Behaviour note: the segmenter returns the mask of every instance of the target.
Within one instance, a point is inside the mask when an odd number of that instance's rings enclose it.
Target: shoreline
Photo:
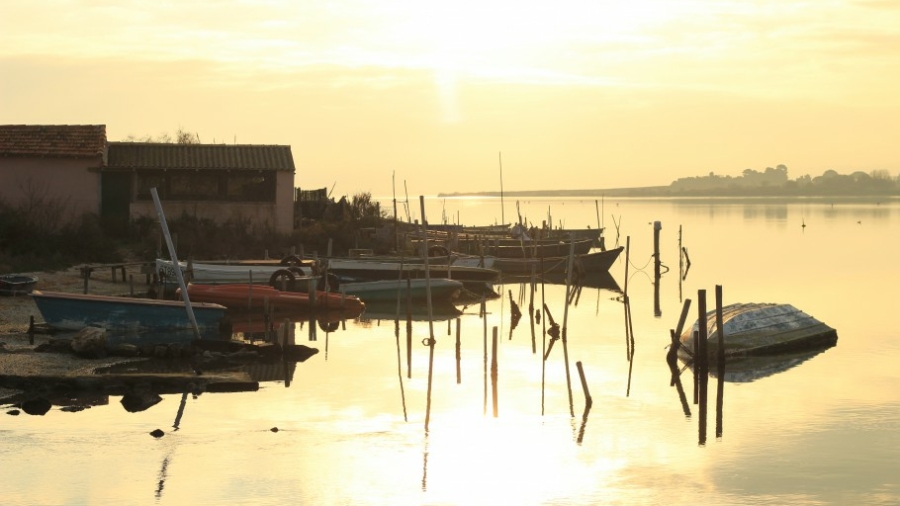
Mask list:
[[[31,296],[25,295],[0,296],[0,404],[23,402],[31,398],[53,398],[61,395],[68,400],[77,392],[119,395],[138,390],[156,393],[250,391],[258,389],[258,382],[252,381],[246,373],[235,371],[204,371],[202,375],[184,360],[181,368],[166,368],[167,372],[139,371],[140,367],[129,367],[123,372],[113,372],[124,364],[137,363],[149,363],[158,359],[146,357],[109,356],[104,358],[83,358],[71,353],[45,352],[37,351],[38,347],[49,344],[57,338],[53,334],[39,333],[30,336],[28,332],[32,317],[36,326],[45,322]],[[37,290],[84,293],[84,281],[79,266],[57,271],[20,273],[38,277]],[[121,295],[131,293],[133,281],[113,281],[109,270],[98,269],[89,279],[88,293],[107,295]],[[134,294],[146,291],[145,275],[139,272],[141,266],[128,266],[125,279],[134,280]],[[65,337],[75,332],[61,333]]]

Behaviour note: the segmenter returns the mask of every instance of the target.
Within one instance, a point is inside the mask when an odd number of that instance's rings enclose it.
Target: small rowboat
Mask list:
[[[21,295],[30,294],[36,285],[38,277],[20,274],[7,274],[0,276],[0,295]]]
[[[836,330],[789,304],[761,303],[738,303],[722,307],[725,353],[726,357],[782,354],[836,345],[837,337]],[[716,310],[707,312],[707,351],[711,360],[718,356],[718,335]],[[694,352],[695,336],[699,329],[699,322],[695,322],[693,326],[685,331],[680,338],[681,346],[679,352],[683,358]]]
[[[102,327],[108,330],[127,330],[137,332],[164,332],[191,329],[192,325],[189,318],[183,301],[160,300],[154,299],[45,291],[34,290],[31,295],[44,320],[50,327],[66,330],[79,330],[88,326]],[[198,303],[191,306],[200,333],[218,333],[227,308],[217,304]]]

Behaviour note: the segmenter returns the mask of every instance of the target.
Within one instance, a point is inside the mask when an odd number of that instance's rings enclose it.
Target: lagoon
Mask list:
[[[408,363],[405,324],[362,317],[329,334],[306,323],[296,326],[297,343],[319,348],[319,353],[272,381],[262,381],[259,392],[168,396],[147,411],[129,414],[114,396],[75,414],[56,406],[44,416],[2,416],[0,425],[5,448],[0,457],[3,504],[356,504],[393,505],[570,504],[897,504],[900,500],[900,326],[895,318],[900,278],[900,200],[749,200],[537,199],[520,201],[478,198],[425,198],[428,220],[477,224],[516,221],[518,213],[537,225],[548,216],[570,228],[605,226],[606,246],[630,246],[610,271],[620,288],[628,289],[634,346],[625,341],[626,310],[621,293],[608,287],[584,288],[566,310],[564,285],[539,286],[534,306],[546,303],[554,320],[567,326],[566,350],[556,341],[544,362],[546,315],[531,334],[528,285],[504,281],[493,287],[501,297],[487,301],[487,318],[472,304],[457,318],[413,321]],[[749,381],[724,383],[720,423],[713,405],[706,412],[704,433],[700,407],[692,402],[693,377],[689,368],[679,375],[689,403],[683,405],[665,360],[670,329],[675,328],[685,299],[692,299],[689,322],[696,319],[699,290],[706,290],[708,308],[713,308],[715,286],[722,286],[724,302],[788,302],[837,329],[837,345],[779,372]],[[491,337],[497,328],[497,415],[490,381]],[[653,279],[653,225],[660,221],[661,280]],[[581,362],[593,403],[588,416],[575,362]],[[430,413],[428,399],[429,348],[421,342],[435,336]],[[511,297],[526,315],[511,329]],[[692,264],[684,275],[678,261],[682,245]],[[710,399],[715,399],[716,378],[710,378]],[[148,434],[157,428],[167,433],[157,440]],[[457,324],[460,336],[459,361],[456,346]]]

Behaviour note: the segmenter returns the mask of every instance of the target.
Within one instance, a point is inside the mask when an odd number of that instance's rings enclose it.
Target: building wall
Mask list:
[[[100,176],[97,168],[103,163],[99,155],[96,159],[80,158],[67,159],[61,158],[38,158],[0,157],[0,198],[7,204],[15,207],[40,202],[59,202],[64,204],[66,217],[74,219],[85,213],[100,214]]]
[[[293,172],[279,171],[276,176],[275,202],[250,202],[203,200],[178,200],[161,196],[164,213],[167,219],[175,219],[184,213],[203,219],[209,219],[217,223],[248,220],[255,225],[272,227],[276,232],[288,234],[293,230],[293,215],[294,211],[293,200]],[[157,214],[152,200],[132,198],[129,211],[130,218],[147,217],[156,218]]]
[[[217,223],[248,220],[255,225],[272,227],[279,233],[290,233],[293,229],[293,174],[285,172],[278,175],[278,184],[275,203],[251,202],[182,201],[174,200],[162,200],[162,207],[167,220],[176,218],[185,213],[203,219],[209,219]],[[132,219],[143,217],[158,218],[153,201],[150,201],[133,201],[130,205],[130,215]]]
[[[293,230],[294,224],[294,172],[282,171],[277,173],[276,204],[276,230],[282,233],[289,233]]]

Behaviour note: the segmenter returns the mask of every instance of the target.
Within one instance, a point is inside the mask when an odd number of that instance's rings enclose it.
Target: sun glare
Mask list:
[[[382,20],[401,32],[396,35],[411,44],[410,50],[422,53],[436,67],[475,75],[496,74],[498,68],[519,67],[533,74],[535,68],[565,68],[576,52],[605,44],[654,40],[653,30],[692,11],[689,4],[645,0],[631,3],[611,2],[603,3],[576,1],[543,4],[536,6],[509,1],[487,3],[468,1],[445,4],[420,4],[403,12],[402,21]]]

